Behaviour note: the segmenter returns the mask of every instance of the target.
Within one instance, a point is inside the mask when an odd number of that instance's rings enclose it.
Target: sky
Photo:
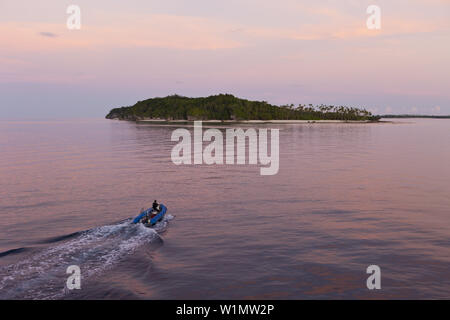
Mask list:
[[[450,0],[335,0],[313,1],[291,0],[130,0],[126,1],[110,0],[44,0],[38,1],[0,0],[0,119],[31,119],[104,117],[111,108],[132,105],[139,100],[166,95],[205,96],[221,93],[230,93],[242,98],[267,101],[274,104],[325,104],[364,107],[376,114],[394,113],[450,114]],[[370,15],[366,12],[369,5],[377,5],[381,10],[381,29],[368,30],[366,22]],[[81,28],[70,30],[67,26],[69,4],[80,7]]]

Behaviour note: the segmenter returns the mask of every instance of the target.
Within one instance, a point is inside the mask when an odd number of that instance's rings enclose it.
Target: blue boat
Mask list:
[[[148,215],[151,216],[150,222],[145,224],[148,226],[152,226],[154,225],[163,218],[167,211],[167,207],[160,203],[159,208],[160,206],[160,211],[156,213],[157,214],[152,216],[153,209],[151,208],[147,209],[142,212],[136,217],[133,219],[132,223],[136,224],[137,223],[141,222],[141,221],[144,217]]]

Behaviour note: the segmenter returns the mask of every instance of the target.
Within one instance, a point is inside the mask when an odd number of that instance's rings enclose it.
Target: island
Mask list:
[[[248,121],[264,122],[273,121],[346,121],[371,122],[379,121],[380,117],[373,115],[368,111],[362,108],[354,108],[350,107],[321,105],[317,106],[310,105],[286,105],[278,106],[270,104],[265,101],[254,101],[238,98],[230,94],[219,94],[206,97],[198,97],[194,98],[177,95],[172,95],[165,97],[152,98],[138,102],[132,106],[126,106],[112,109],[106,116],[107,119],[114,119],[134,121],[217,121],[225,122]]]

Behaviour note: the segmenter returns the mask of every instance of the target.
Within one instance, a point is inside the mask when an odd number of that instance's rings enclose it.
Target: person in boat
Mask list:
[[[160,207],[157,201],[155,199],[152,206],[153,211],[158,212],[156,213],[160,212]]]

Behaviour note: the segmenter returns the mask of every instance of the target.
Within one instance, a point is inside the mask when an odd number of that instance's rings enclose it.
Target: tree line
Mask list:
[[[357,108],[342,106],[319,105],[317,106],[300,104],[296,106],[292,104],[279,106],[269,104],[265,101],[252,101],[238,98],[230,94],[220,94],[207,97],[203,97],[193,98],[176,95],[139,101],[134,106],[115,108],[110,111],[106,118],[111,119],[134,120],[153,119],[176,120],[292,120],[362,120],[377,121],[380,117],[372,115],[369,111],[362,108]]]

